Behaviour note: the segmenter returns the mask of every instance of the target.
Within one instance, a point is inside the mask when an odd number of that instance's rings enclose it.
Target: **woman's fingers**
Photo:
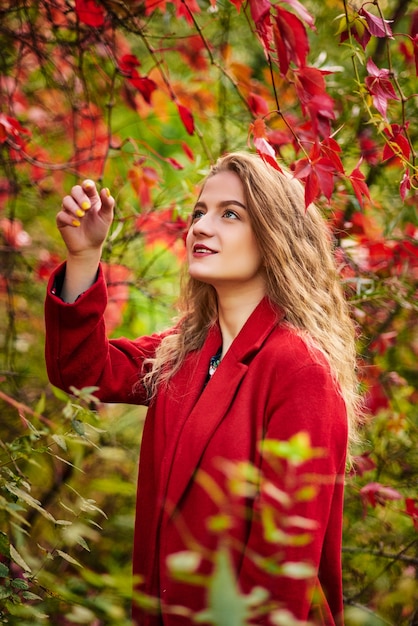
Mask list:
[[[95,182],[89,179],[83,181],[81,186],[74,187],[72,191],[72,195],[79,201],[80,208],[85,211],[89,210],[92,206],[96,208],[100,208],[100,197]]]
[[[65,196],[62,202],[61,209],[57,215],[56,219],[58,227],[69,226],[79,226],[81,222],[80,223],[80,218],[84,216],[85,212],[74,200],[71,196]]]
[[[111,195],[110,190],[107,188],[103,188],[100,193],[100,197],[102,204],[102,210],[104,213],[112,215],[115,203],[114,199]]]
[[[98,213],[100,212],[105,220],[111,220],[115,202],[107,188],[101,190],[100,195],[95,184],[92,180],[86,179],[81,185],[77,185],[72,188],[70,195],[65,196],[62,202],[62,209],[57,216],[57,222],[58,226],[72,226],[77,227],[81,225],[81,221],[88,211],[92,210]]]

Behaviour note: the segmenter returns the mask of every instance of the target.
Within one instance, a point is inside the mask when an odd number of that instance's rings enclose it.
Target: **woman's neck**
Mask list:
[[[222,358],[248,319],[265,295],[264,287],[250,291],[244,290],[240,293],[229,293],[223,294],[217,291],[218,301],[218,311],[219,323],[222,336]]]

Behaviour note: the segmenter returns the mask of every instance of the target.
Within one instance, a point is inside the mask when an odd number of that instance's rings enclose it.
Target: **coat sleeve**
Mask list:
[[[113,402],[146,404],[146,392],[133,387],[139,380],[144,358],[152,356],[161,338],[160,334],[134,340],[122,339],[108,340],[103,316],[107,303],[107,291],[103,273],[100,267],[97,279],[91,288],[79,296],[75,303],[67,304],[58,296],[66,267],[61,265],[53,274],[49,281],[45,304],[45,318],[46,332],[45,353],[48,376],[52,384],[66,391],[72,386],[78,389],[89,386],[99,387],[95,394],[102,402]]]
[[[261,477],[259,493],[253,503],[251,525],[239,576],[240,585],[246,593],[256,586],[261,586],[269,591],[273,605],[289,611],[300,620],[314,619],[314,623],[330,625],[339,623],[338,616],[342,613],[341,546],[343,491],[347,437],[347,429],[345,405],[330,375],[327,365],[314,362],[296,369],[292,367],[280,369],[276,376],[268,408],[261,454]],[[305,432],[316,452],[313,457],[303,462],[297,459],[297,449],[294,460],[286,458],[286,445],[282,446],[284,457],[267,451],[266,440],[290,441],[299,432]],[[303,568],[306,563],[312,573],[304,575]],[[270,624],[262,617],[254,623]]]

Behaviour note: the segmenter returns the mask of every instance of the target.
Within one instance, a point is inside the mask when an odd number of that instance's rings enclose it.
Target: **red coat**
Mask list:
[[[166,390],[161,390],[148,410],[141,445],[133,562],[134,574],[144,578],[140,590],[159,598],[166,607],[176,605],[199,611],[205,607],[205,588],[201,586],[175,582],[167,570],[167,555],[190,549],[201,554],[200,573],[209,574],[216,548],[221,544],[229,550],[239,586],[246,594],[255,586],[266,587],[274,604],[293,612],[297,618],[325,626],[342,625],[341,543],[343,492],[347,436],[345,405],[335,386],[324,358],[284,324],[279,313],[264,299],[250,317],[224,357],[213,377],[205,387],[209,361],[221,345],[221,334],[217,325],[210,330],[202,350],[189,356]],[[73,304],[65,304],[52,292],[56,274],[51,278],[46,303],[46,360],[51,383],[64,389],[94,385],[100,388],[97,394],[101,401],[146,404],[145,397],[133,394],[132,386],[138,379],[142,358],[153,353],[161,338],[158,334],[134,340],[119,339],[107,341],[103,318],[106,301],[106,289],[101,272],[97,282]],[[322,453],[298,466],[262,452],[266,440],[286,441],[301,431],[309,433],[312,447],[322,449]],[[235,493],[228,478],[232,465],[227,461],[250,462],[264,476],[259,490]],[[315,568],[312,578],[300,580],[259,566],[256,555],[266,558],[273,569],[282,563],[307,561]],[[134,607],[134,622],[143,626],[191,624],[187,617],[165,611],[163,616],[144,615]],[[296,495],[306,483],[315,489],[316,494],[305,499]],[[288,539],[308,535],[307,543],[292,546]],[[267,617],[258,617],[253,623],[269,624]],[[216,522],[224,521],[223,531],[215,530]]]

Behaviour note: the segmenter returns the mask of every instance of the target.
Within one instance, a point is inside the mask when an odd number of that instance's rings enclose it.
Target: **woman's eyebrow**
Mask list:
[[[246,210],[247,210],[247,207],[239,201],[235,200],[231,199],[233,200],[226,200],[219,202],[217,206],[220,208],[224,208],[231,205],[236,205]],[[207,207],[206,203],[200,200],[198,200],[195,205],[194,208],[207,208]]]

